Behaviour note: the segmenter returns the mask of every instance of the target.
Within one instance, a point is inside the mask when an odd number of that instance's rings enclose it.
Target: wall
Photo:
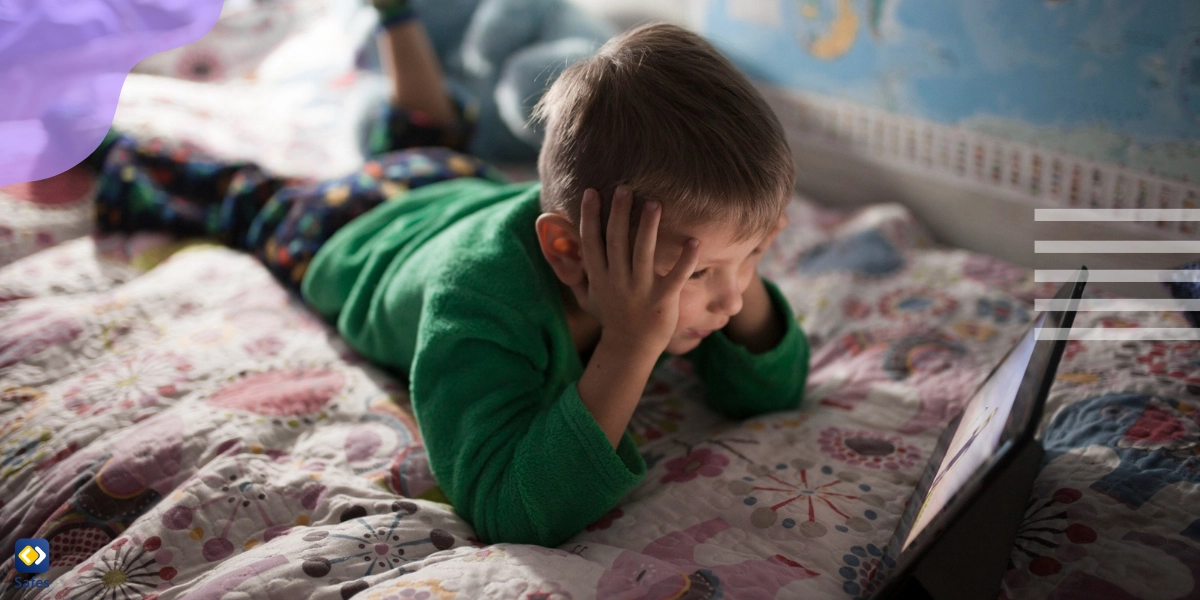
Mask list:
[[[1095,161],[1119,165],[1179,181],[1196,181],[1200,173],[1200,4],[1192,0],[1109,1],[897,0],[712,0],[706,9],[703,30],[759,80],[788,89],[813,93],[942,125],[949,125]]]
[[[1146,210],[1200,209],[1200,3],[1190,0],[1005,2],[988,0],[708,0],[695,25],[763,86],[788,131],[798,161],[800,190],[832,205],[899,200],[914,210],[943,241],[1043,270],[1083,265],[1112,269],[1164,269],[1193,257],[1183,253],[1095,254],[1035,252],[1036,240],[1200,240],[1200,224]],[[1033,213],[1037,207],[1129,209],[1119,222],[1038,222]],[[1100,285],[1131,296],[1162,297],[1156,284]]]

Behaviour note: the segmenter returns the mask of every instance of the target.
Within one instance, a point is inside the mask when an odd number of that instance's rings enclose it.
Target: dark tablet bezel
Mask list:
[[[1067,335],[1073,323],[1077,307],[1087,280],[1087,267],[1080,267],[1073,279],[1062,285],[1054,297],[1055,301],[1068,300],[1066,310],[1049,310],[1035,316],[1031,324],[969,397],[974,397],[1009,356],[1017,344],[1045,314],[1044,328],[1054,328],[1056,334],[1050,339],[1041,334],[1035,344],[995,454],[971,476],[905,549],[904,544],[962,418],[961,412],[947,425],[930,456],[926,469],[909,500],[893,535],[882,554],[883,569],[871,579],[878,581],[886,579],[882,588],[872,598],[884,598],[897,592],[931,546],[965,511],[1017,456],[1026,444],[1033,443],[1044,405],[1067,342]]]

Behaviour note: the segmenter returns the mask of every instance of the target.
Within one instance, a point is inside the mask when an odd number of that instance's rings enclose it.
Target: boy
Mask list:
[[[797,407],[808,372],[809,347],[782,293],[755,273],[759,258],[787,223],[783,212],[794,182],[792,159],[777,119],[744,77],[705,40],[676,26],[644,26],[607,43],[596,56],[566,69],[538,105],[547,136],[538,161],[542,183],[506,184],[477,177],[491,173],[468,157],[441,150],[432,157],[464,177],[364,202],[348,186],[412,185],[413,160],[379,159],[359,174],[320,189],[282,187],[246,227],[246,218],[222,218],[220,232],[234,232],[233,243],[255,251],[281,280],[299,287],[300,294],[362,354],[408,378],[413,408],[440,488],[485,541],[557,545],[606,513],[645,476],[646,466],[625,429],[652,370],[666,352],[690,359],[707,384],[709,404],[734,418]],[[251,215],[255,206],[229,197],[247,195],[231,184],[220,215]],[[120,222],[127,209],[115,200],[106,209]]]
[[[652,370],[663,353],[685,355],[706,381],[710,405],[735,418],[798,406],[808,371],[808,345],[781,293],[755,273],[756,263],[785,225],[784,209],[794,182],[792,159],[777,119],[747,81],[704,39],[672,25],[644,26],[609,42],[593,57],[566,69],[537,108],[548,129],[538,163],[542,184],[507,185],[467,178],[428,186],[374,209],[334,234],[312,261],[302,286],[303,297],[367,357],[408,374],[412,402],[435,477],[460,514],[472,522],[482,540],[557,545],[606,513],[643,478],[646,466],[625,429]]]

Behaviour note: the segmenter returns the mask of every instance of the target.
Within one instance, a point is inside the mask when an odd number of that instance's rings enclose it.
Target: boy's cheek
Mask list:
[[[757,274],[757,268],[760,260],[754,260],[752,261],[748,261],[739,275],[739,285],[740,291],[744,294],[752,283]]]
[[[679,308],[679,327],[677,328],[678,332],[687,327],[684,323],[689,322],[690,317],[696,313],[695,307],[701,300],[700,295],[696,289],[697,286],[685,284],[680,292],[678,310]]]

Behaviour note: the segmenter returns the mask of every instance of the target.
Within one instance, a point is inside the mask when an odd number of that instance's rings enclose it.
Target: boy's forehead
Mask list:
[[[715,261],[741,259],[742,255],[751,250],[765,239],[769,232],[764,232],[752,235],[740,241],[736,241],[739,233],[731,224],[713,224],[697,225],[660,225],[656,247],[670,255],[675,255],[682,251],[682,245],[693,236],[701,241],[700,250],[701,260]]]

